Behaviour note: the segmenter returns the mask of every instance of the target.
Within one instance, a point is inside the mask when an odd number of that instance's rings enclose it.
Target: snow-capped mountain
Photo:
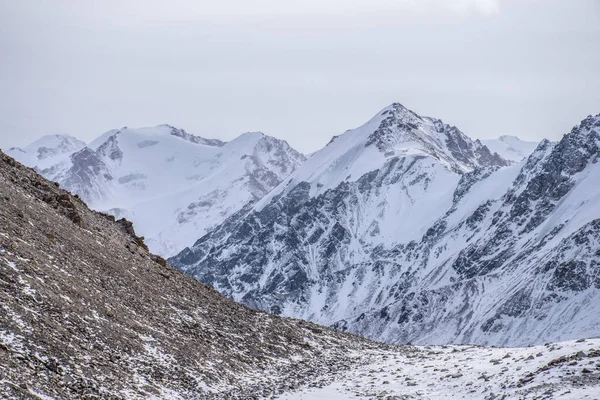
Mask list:
[[[600,115],[586,118],[557,144],[544,140],[526,160],[507,166],[509,162],[441,121],[417,115],[396,103],[359,128],[344,133],[314,155],[259,202],[237,213],[169,261],[175,266],[229,296],[253,307],[329,325],[392,343],[463,343],[524,345],[600,334],[600,269],[600,192],[597,187],[600,177]]]
[[[270,137],[258,132],[246,133],[227,143],[214,139],[204,139],[168,125],[161,125],[150,128],[132,129],[127,127],[106,132],[88,145],[77,141],[77,146],[44,146],[50,149],[64,148],[59,162],[45,162],[20,158],[25,163],[72,192],[78,194],[95,209],[109,212],[118,217],[126,217],[135,223],[137,231],[144,235],[151,250],[165,256],[175,254],[244,206],[259,199],[275,187],[299,165],[305,160],[304,156],[294,150],[284,141]],[[37,142],[24,149],[27,155],[31,152],[30,147],[38,153],[40,147]],[[20,150],[14,149],[8,154],[13,155]]]
[[[491,152],[495,152],[504,158],[511,161],[518,162],[529,156],[534,151],[538,144],[538,142],[530,141],[524,141],[515,136],[503,135],[496,139],[489,139],[481,140],[482,144],[489,148]]]

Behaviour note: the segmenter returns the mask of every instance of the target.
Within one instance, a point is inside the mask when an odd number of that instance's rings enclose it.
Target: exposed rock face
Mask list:
[[[193,135],[185,131],[186,130],[176,128],[170,125],[164,125],[171,129],[170,135],[176,136],[193,143],[206,145],[209,146],[220,147],[226,143],[217,139],[208,139],[201,137]]]
[[[43,395],[58,399],[95,397],[110,398],[254,398],[275,393],[310,381],[319,382],[320,377],[349,367],[353,351],[381,348],[362,339],[305,322],[280,318],[239,305],[171,267],[161,258],[149,253],[129,222],[89,210],[82,201],[0,152],[0,398],[38,398]]]
[[[95,150],[98,154],[98,156],[108,159],[116,163],[120,164],[123,158],[123,153],[119,146],[118,141],[119,135],[122,131],[119,131],[110,136],[107,140],[96,149]]]
[[[110,192],[110,185],[114,178],[111,174],[110,170],[99,155],[89,148],[86,147],[70,156],[72,166],[62,175],[55,177],[66,189],[71,190],[83,198],[100,200],[106,197]],[[40,172],[44,176],[47,171],[45,170]]]
[[[234,215],[170,261],[181,270],[237,300],[260,309],[316,321],[381,340],[396,343],[466,343],[512,345],[534,344],[600,334],[600,288],[597,283],[600,259],[597,225],[600,218],[599,164],[600,116],[586,118],[557,144],[544,140],[525,162],[506,167],[507,162],[453,128],[394,104],[362,127],[337,137],[256,205]]]

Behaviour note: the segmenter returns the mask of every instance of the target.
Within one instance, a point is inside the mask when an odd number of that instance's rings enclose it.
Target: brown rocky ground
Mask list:
[[[130,224],[88,209],[82,201],[0,152],[0,398],[150,398],[255,398],[277,394],[288,388],[305,384],[322,385],[322,381],[362,360],[358,350],[383,348],[378,344],[302,321],[281,318],[253,310],[229,300],[215,291],[188,277],[149,252]]]

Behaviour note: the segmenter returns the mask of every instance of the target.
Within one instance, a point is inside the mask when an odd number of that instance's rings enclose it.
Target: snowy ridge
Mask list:
[[[289,178],[252,208],[234,215],[171,260],[173,265],[238,301],[260,309],[318,322],[391,343],[467,343],[509,345],[538,344],[600,334],[600,321],[593,305],[600,304],[599,244],[600,195],[596,183],[600,179],[599,148],[600,116],[586,118],[558,143],[543,141],[525,161],[504,168],[506,162],[447,126],[394,105],[362,127],[337,137],[324,149],[316,153]],[[388,121],[385,112],[396,114]]]
[[[57,147],[66,149],[58,160],[55,156],[50,163],[21,158],[28,166],[33,166],[46,177],[59,182],[62,186],[79,195],[95,209],[109,212],[118,217],[126,217],[134,222],[139,232],[144,235],[151,249],[161,255],[168,256],[176,253],[230,215],[265,195],[304,161],[304,156],[292,149],[286,142],[258,133],[246,133],[227,143],[214,139],[204,139],[168,125],[161,125],[151,128],[130,129],[126,127],[106,132],[87,146]],[[29,155],[30,148],[36,149],[41,146],[38,141],[25,149]]]

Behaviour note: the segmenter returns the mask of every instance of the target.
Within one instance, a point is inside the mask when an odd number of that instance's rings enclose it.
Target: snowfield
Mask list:
[[[309,387],[280,396],[279,400],[311,400],[384,399],[388,400],[413,399],[441,400],[448,399],[563,399],[567,400],[600,399],[600,339],[589,339],[522,348],[506,348],[471,346],[432,346],[408,348],[395,352],[373,351],[368,354],[369,362],[336,378],[329,384],[322,387]]]

